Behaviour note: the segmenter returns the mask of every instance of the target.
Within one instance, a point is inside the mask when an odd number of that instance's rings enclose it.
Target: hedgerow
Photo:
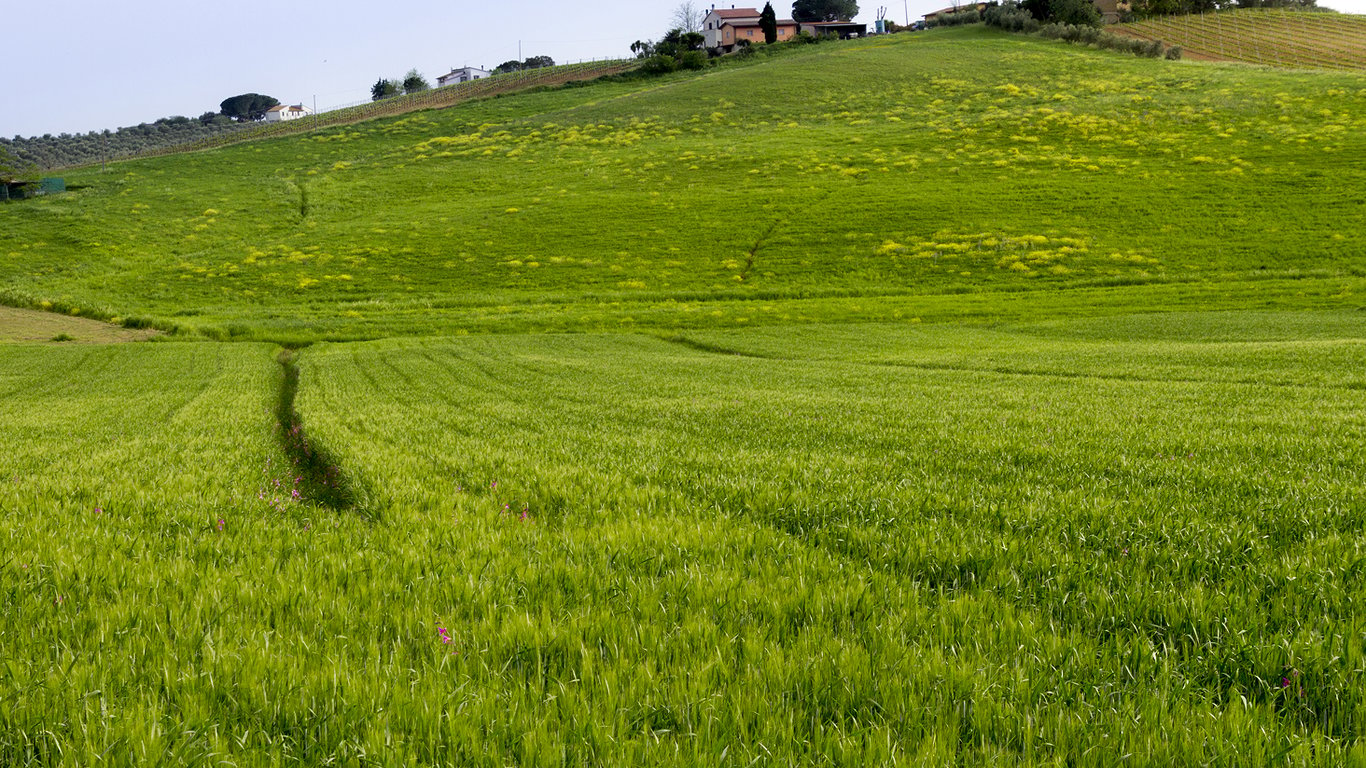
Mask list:
[[[987,8],[980,16],[983,23],[1011,32],[1040,35],[1045,38],[1089,45],[1099,48],[1129,53],[1141,57],[1177,59],[1181,58],[1181,48],[1177,46],[1168,47],[1158,40],[1147,40],[1112,34],[1092,26],[1062,23],[1041,23],[1016,3],[1007,3]],[[948,15],[955,16],[976,15],[976,11]]]

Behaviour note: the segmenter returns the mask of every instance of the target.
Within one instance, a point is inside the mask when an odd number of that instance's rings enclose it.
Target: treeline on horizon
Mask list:
[[[991,0],[982,11],[970,5],[958,12],[942,14],[928,21],[928,27],[954,26],[982,21],[1013,31],[1037,31],[1038,25],[1049,23],[1099,27],[1103,24],[1101,12],[1092,0]],[[1140,19],[1246,9],[1275,9],[1337,13],[1331,9],[1318,7],[1315,0],[1131,0],[1120,3],[1119,22],[1126,22]],[[1022,30],[1016,11],[1026,14],[1037,23],[1033,29]],[[1001,24],[1003,11],[1007,21],[1012,23]]]
[[[21,164],[39,169],[49,169],[85,165],[132,156],[145,152],[183,144],[246,127],[250,122],[239,122],[219,113],[207,112],[196,119],[180,116],[164,117],[152,122],[110,130],[73,134],[48,134],[27,138],[17,135],[9,139],[0,137],[0,149],[8,150]]]
[[[1101,12],[1093,0],[1009,0],[1002,2],[991,0],[983,10],[970,6],[958,12],[942,14],[928,20],[927,27],[955,26],[981,22],[1013,32],[1037,33],[1052,39],[1063,39],[1153,57],[1164,55],[1165,49],[1160,42],[1113,35],[1100,31],[1104,24]],[[1292,11],[1337,12],[1315,6],[1316,0],[1130,0],[1128,5],[1121,3],[1119,18],[1120,23],[1140,19],[1256,8],[1274,8]],[[1180,47],[1169,58],[1181,58]],[[1085,33],[1070,28],[1090,28]]]

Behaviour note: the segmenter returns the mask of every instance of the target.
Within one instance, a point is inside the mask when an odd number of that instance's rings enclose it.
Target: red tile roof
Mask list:
[[[761,26],[758,22],[744,22],[724,21],[720,26],[729,26],[735,28],[757,28]],[[776,26],[783,27],[799,26],[798,23],[792,20],[776,20]]]
[[[732,18],[740,18],[759,17],[760,11],[753,8],[747,9],[738,9],[716,10],[710,12],[723,19]]]

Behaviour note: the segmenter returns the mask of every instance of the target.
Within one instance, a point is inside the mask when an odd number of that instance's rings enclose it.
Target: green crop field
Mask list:
[[[1366,167],[1366,76],[1135,59],[974,27],[791,48],[691,74],[606,79],[218,149],[69,173],[67,194],[0,205],[0,299],[13,307],[0,322],[0,765],[1366,765]],[[165,333],[131,344],[88,330],[92,318]]]

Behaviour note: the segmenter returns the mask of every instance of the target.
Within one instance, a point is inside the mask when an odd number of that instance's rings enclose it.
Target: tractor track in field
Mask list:
[[[300,479],[300,492],[305,499],[338,511],[364,511],[360,496],[351,480],[326,448],[308,437],[303,428],[302,420],[295,405],[299,384],[300,372],[292,349],[284,349],[277,356],[283,375],[276,407],[276,428],[281,447]]]
[[[735,349],[678,334],[657,336],[660,340],[702,353],[721,356],[789,363],[822,362],[871,367],[912,369],[933,372],[989,374],[1008,376],[1065,379],[1082,379],[1136,383],[1202,385],[1247,386],[1283,389],[1324,389],[1350,391],[1366,391],[1366,383],[1307,383],[1245,379],[1204,379],[1189,377],[1159,377],[1091,372],[1057,371],[1001,366],[975,366],[962,364],[884,360],[843,360],[836,358],[809,358],[789,357]]]
[[[775,232],[784,219],[779,218],[774,221],[759,237],[748,251],[745,265],[740,273],[740,278],[742,282],[748,280],[754,268],[756,256],[762,247],[765,241]]]

